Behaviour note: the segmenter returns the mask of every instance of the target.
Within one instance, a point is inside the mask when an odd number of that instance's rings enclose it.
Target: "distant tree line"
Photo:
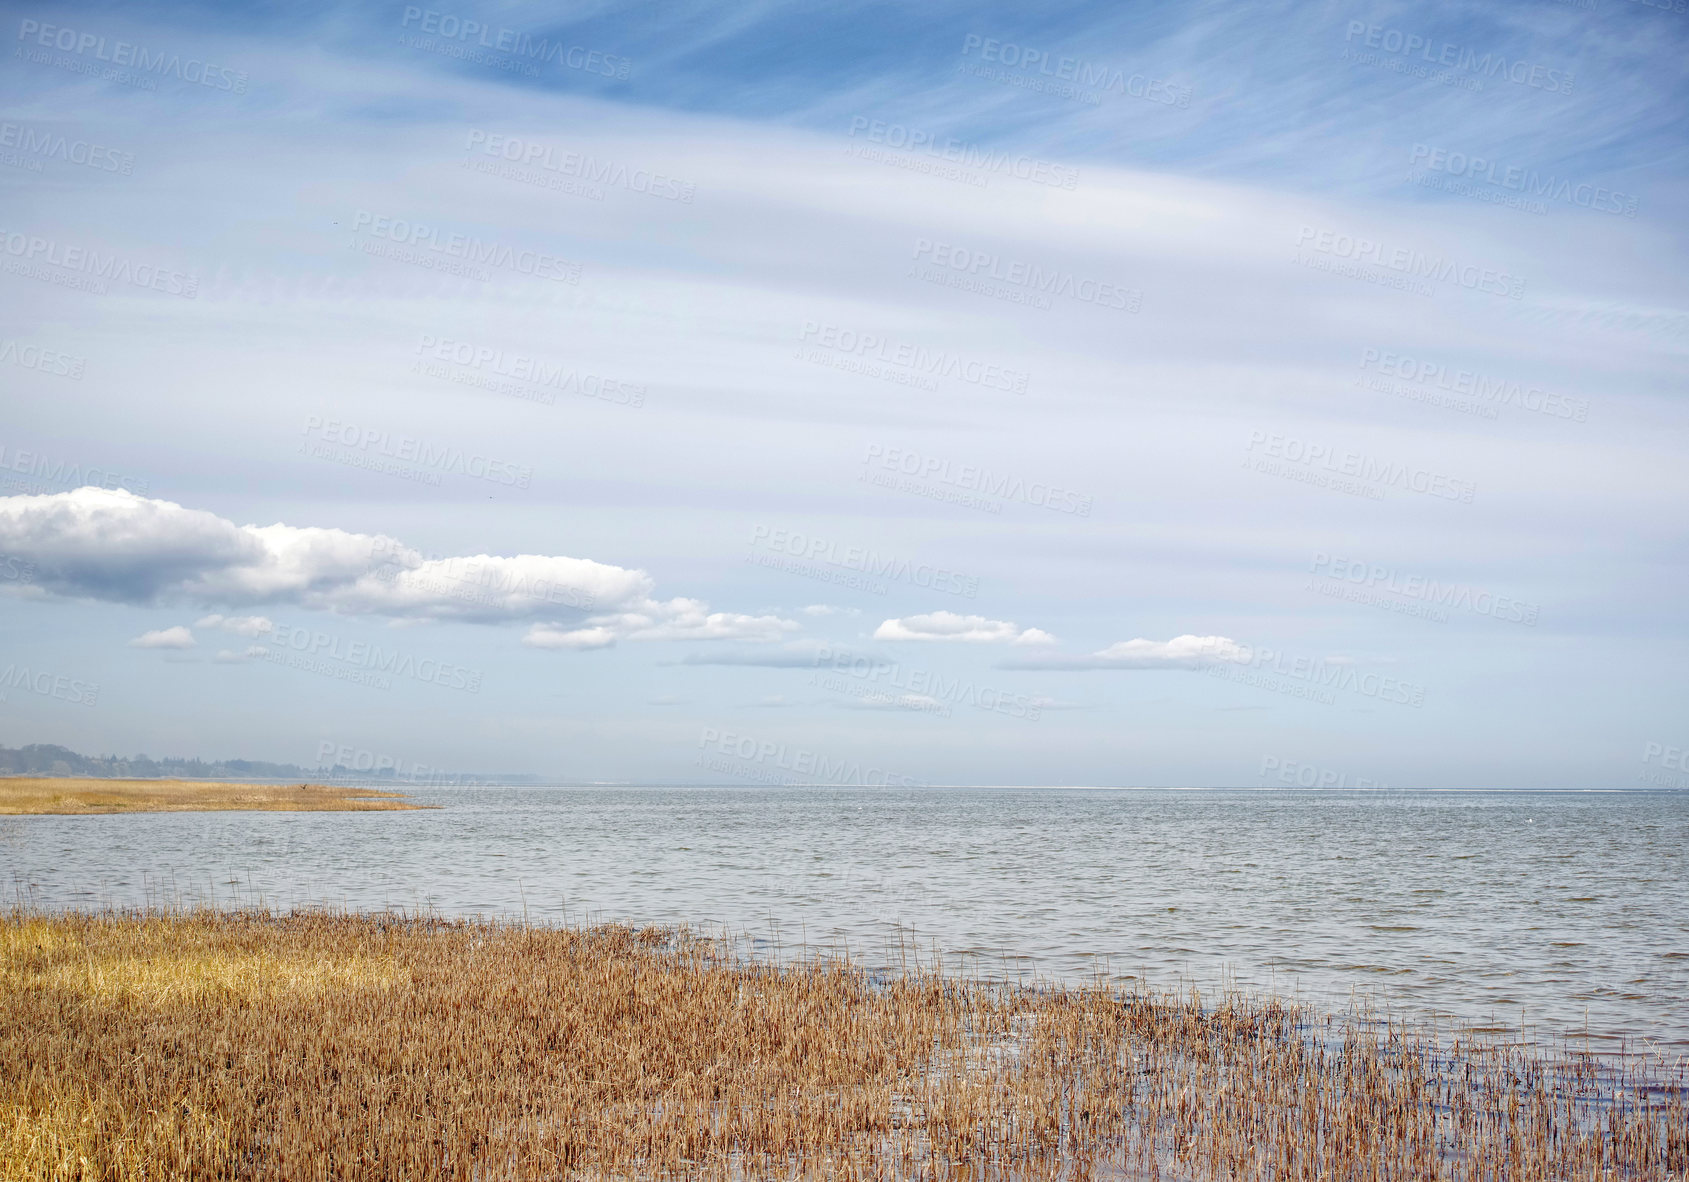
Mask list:
[[[295,764],[245,760],[155,759],[144,754],[128,757],[111,755],[87,756],[58,745],[32,744],[16,748],[0,747],[0,776],[84,777],[97,778],[320,782],[327,779],[354,782],[385,780],[441,786],[514,785],[558,782],[527,774],[499,773],[450,773],[435,769],[408,774],[387,766],[375,769],[341,766],[306,768]]]
[[[200,779],[219,780],[305,780],[321,774],[293,764],[243,760],[210,761],[173,758],[154,759],[144,754],[131,757],[113,756],[88,756],[52,744],[31,744],[16,748],[0,747],[0,775],[63,776],[67,777]]]

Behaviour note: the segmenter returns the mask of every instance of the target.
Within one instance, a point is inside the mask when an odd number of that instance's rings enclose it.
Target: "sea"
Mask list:
[[[1103,980],[1113,988],[1269,992],[1319,1005],[1555,1040],[1613,1053],[1689,1053],[1689,792],[1314,791],[1045,788],[619,787],[404,787],[428,811],[347,813],[236,812],[0,818],[0,881],[15,906],[46,910],[188,906],[386,910],[555,924],[680,925],[738,941],[753,956],[849,955],[878,972],[921,965],[984,977],[1056,984]]]

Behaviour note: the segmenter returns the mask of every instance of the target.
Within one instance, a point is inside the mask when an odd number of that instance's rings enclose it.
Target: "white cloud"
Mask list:
[[[523,638],[523,644],[537,648],[583,650],[608,647],[614,644],[617,635],[608,628],[600,626],[572,629],[564,629],[554,625],[536,625],[530,628]]]
[[[1006,662],[1005,667],[1024,669],[1196,669],[1215,662],[1239,662],[1248,660],[1249,650],[1231,639],[1221,636],[1200,636],[1185,634],[1163,641],[1140,638],[1119,642],[1086,656],[1063,656],[1057,655]]]
[[[619,639],[772,640],[799,629],[799,624],[776,616],[713,612],[700,599],[655,599],[655,582],[644,572],[564,555],[484,555],[430,559],[390,537],[315,527],[237,525],[212,513],[116,490],[86,487],[54,495],[0,497],[0,551],[35,563],[37,583],[52,594],[135,603],[182,599],[215,606],[275,602],[322,610],[389,617],[398,623],[445,619],[484,623],[526,622],[532,625],[525,642],[538,648],[603,648]],[[198,625],[256,639],[273,627],[265,616],[212,614],[202,617]],[[600,612],[576,626],[556,622],[570,611]]]
[[[773,641],[800,629],[798,623],[770,615],[755,616],[736,613],[708,612],[708,605],[698,600],[679,598],[664,602],[646,599],[634,605],[632,610],[587,618],[583,626],[571,629],[535,624],[524,638],[524,643],[533,647],[548,648],[587,649],[607,647],[619,639],[638,640],[712,640]]]
[[[263,562],[262,542],[217,515],[127,493],[87,487],[62,494],[0,498],[0,548],[35,562],[37,583],[50,592],[126,602],[144,602],[213,571]]]
[[[174,626],[169,628],[145,632],[128,643],[130,647],[149,649],[183,650],[195,647],[197,642],[187,626]]]
[[[952,641],[974,643],[1008,643],[1020,645],[1054,644],[1056,638],[1043,630],[1032,628],[1021,630],[1016,624],[975,615],[966,616],[942,610],[938,612],[886,620],[875,630],[874,640],[907,640]]]
[[[1246,657],[1246,650],[1234,640],[1219,636],[1198,636],[1185,634],[1166,641],[1156,641],[1140,638],[1116,643],[1094,654],[1096,658],[1110,665],[1127,668],[1151,668],[1167,666],[1192,667],[1211,661],[1236,661]]]
[[[568,609],[589,610],[647,601],[655,583],[643,572],[577,558],[537,555],[496,556],[482,555],[424,561],[407,547],[384,552],[383,560],[333,595],[333,606],[343,610],[400,616],[450,617],[487,622],[535,617]]]
[[[193,626],[201,628],[218,628],[242,636],[252,638],[272,632],[274,625],[268,618],[261,616],[227,616],[219,614],[213,614],[200,617]]]

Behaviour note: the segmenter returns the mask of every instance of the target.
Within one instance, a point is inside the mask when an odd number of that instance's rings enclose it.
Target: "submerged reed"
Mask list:
[[[1100,1177],[1415,1180],[1682,1179],[1689,1175],[1689,1124],[1682,1067],[1607,1061],[1406,1026],[1348,1022],[1268,999],[1001,985],[916,970],[883,980],[838,959],[770,966],[719,942],[659,929],[558,929],[428,918],[203,911],[165,915],[14,914],[0,922],[0,1175],[9,1178],[413,1178],[920,1177],[965,1179]]]

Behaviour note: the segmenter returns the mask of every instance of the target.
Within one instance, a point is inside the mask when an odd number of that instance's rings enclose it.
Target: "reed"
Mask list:
[[[148,812],[242,810],[277,811],[394,811],[424,807],[405,802],[400,794],[366,789],[308,784],[286,785],[245,784],[174,780],[133,780],[39,777],[0,777],[0,815],[37,814],[90,814]]]
[[[281,1178],[1081,1178],[1429,1180],[1684,1179],[1689,1163],[1683,1067],[1594,1057],[1304,1009],[1271,999],[989,983],[916,968],[886,979],[830,957],[774,966],[725,943],[664,929],[548,928],[385,915],[243,912],[47,915],[16,911],[0,923],[0,1177],[36,1179]]]

